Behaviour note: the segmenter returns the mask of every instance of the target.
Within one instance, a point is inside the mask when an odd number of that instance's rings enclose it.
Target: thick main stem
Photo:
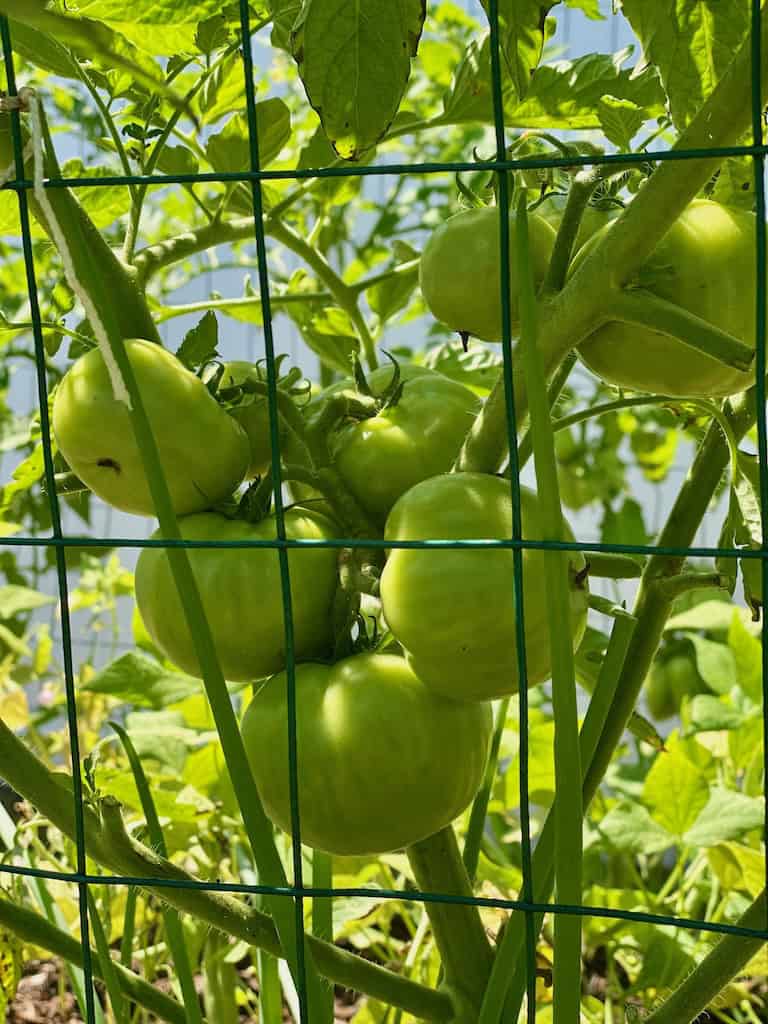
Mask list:
[[[428,901],[426,905],[436,943],[442,960],[447,986],[460,994],[466,1002],[476,1010],[480,1007],[493,961],[492,950],[476,905],[434,901]],[[408,848],[407,853],[419,889],[425,893],[465,897],[472,896],[471,884],[460,855],[453,830],[450,826],[432,836]]]

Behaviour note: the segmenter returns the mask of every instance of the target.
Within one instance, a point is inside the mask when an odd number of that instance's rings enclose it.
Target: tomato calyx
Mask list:
[[[367,415],[361,418],[372,418],[388,408],[395,407],[401,399],[405,383],[402,379],[400,365],[395,356],[387,350],[382,349],[383,354],[388,358],[393,365],[393,374],[388,383],[380,392],[376,393],[372,390],[358,357],[354,356],[353,365],[353,375],[358,392],[366,397],[374,399],[375,405]]]
[[[230,410],[250,405],[262,398],[268,396],[268,383],[267,360],[263,358],[252,364],[251,373],[236,383],[221,386],[227,367],[219,359],[211,360],[200,369],[200,376],[207,382],[206,373],[210,376],[209,390],[224,407]],[[288,395],[299,404],[304,404],[309,400],[311,393],[311,384],[299,367],[290,367],[284,374],[283,367],[289,357],[286,352],[275,357],[274,364],[275,378],[278,390]]]

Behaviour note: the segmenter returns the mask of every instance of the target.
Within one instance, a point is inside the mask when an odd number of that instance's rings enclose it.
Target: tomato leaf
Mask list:
[[[709,789],[705,776],[685,755],[680,746],[676,745],[669,750],[658,754],[647,776],[643,791],[644,798],[651,807],[654,819],[674,835],[681,838],[693,824],[708,801]]]
[[[615,850],[628,853],[649,855],[663,851],[674,845],[675,840],[665,828],[651,817],[647,809],[640,804],[629,801],[623,801],[611,809],[599,823],[597,827],[599,834],[606,839]]]
[[[688,124],[729,66],[746,35],[750,21],[750,5],[742,2],[692,3],[687,0],[622,0],[622,10],[641,42],[645,55],[659,70],[661,80],[669,98],[669,105],[675,126],[680,130]]]
[[[88,18],[78,18],[47,9],[45,0],[1,0],[0,12],[22,23],[52,36],[58,41],[69,46],[77,53],[91,60],[98,59],[111,68],[117,67],[125,69],[141,83],[160,93],[175,106],[188,111],[186,101],[167,84],[157,64],[142,53],[127,39],[104,23]]]
[[[191,369],[195,369],[214,358],[217,354],[218,342],[218,322],[215,314],[212,310],[208,310],[197,324],[187,332],[176,354],[177,358],[186,366]]]
[[[416,54],[426,12],[426,0],[395,0],[384,6],[377,0],[359,0],[355,5],[346,5],[330,0],[305,0],[291,34],[291,49],[310,103],[317,112],[331,145],[343,159],[356,160],[382,138],[397,113],[411,72],[411,60]]]
[[[201,684],[199,680],[176,671],[170,670],[155,660],[135,652],[129,652],[116,659],[95,675],[80,688],[86,691],[108,695],[129,704],[160,710],[201,691]]]
[[[623,68],[633,50],[629,47],[613,55],[589,54],[574,60],[541,65],[532,74],[530,86],[524,99],[519,101],[508,78],[503,82],[504,120],[507,125],[525,128],[547,128],[602,129],[598,105],[602,97],[609,95],[618,100],[630,100],[641,110],[644,120],[664,114],[664,97],[655,69]],[[456,72],[452,87],[444,98],[443,120],[450,124],[473,122],[493,123],[489,39],[487,35],[480,44],[473,40]]]
[[[598,99],[598,115],[604,135],[620,150],[628,152],[631,148],[631,141],[641,128],[645,120],[644,111],[630,99],[621,99],[607,94]]]
[[[241,172],[250,168],[251,160],[247,120],[244,115],[236,114],[226,122],[221,132],[211,136],[206,144],[206,154],[214,170],[223,173]],[[285,103],[279,98],[272,98],[256,104],[257,126],[259,149],[259,162],[262,167],[268,165],[278,154],[290,137],[291,129],[290,113]]]
[[[764,820],[764,801],[760,798],[747,796],[738,792],[721,788],[713,788],[708,801],[694,823],[685,834],[684,839],[687,844],[696,847],[710,847],[722,842],[740,838],[749,832],[762,827]]]
[[[550,34],[547,15],[555,4],[551,2],[543,3],[536,0],[500,0],[498,7],[500,50],[507,72],[511,79],[517,97],[522,100],[528,91],[531,76],[541,59],[545,38]],[[481,0],[485,12],[490,18],[490,0]]]

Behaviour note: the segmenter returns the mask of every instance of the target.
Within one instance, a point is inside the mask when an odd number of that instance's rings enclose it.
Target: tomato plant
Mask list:
[[[29,1016],[29,989],[41,975],[67,1006],[35,1005],[36,1019],[70,1016],[86,1020],[332,1024],[552,1022],[679,1024],[713,1014],[725,1024],[752,1024],[766,1016],[763,586],[765,449],[755,377],[760,217],[753,142],[768,84],[768,19],[745,0],[700,5],[644,0],[474,4],[374,3],[239,3],[91,0],[67,4],[0,0],[0,39],[6,79],[0,99],[0,776],[3,780],[0,1009],[9,1020]],[[509,281],[503,280],[500,229],[509,215]],[[503,292],[509,297],[512,344],[501,349]],[[584,907],[585,913],[522,913],[523,905]],[[47,957],[20,981],[22,959]]]
[[[466,700],[485,700],[516,692],[519,686],[513,554],[509,549],[476,550],[396,549],[390,552],[381,580],[382,607],[390,629],[405,648],[410,666],[430,688],[449,697]],[[480,474],[451,474],[428,479],[405,493],[394,507],[386,525],[386,538],[393,541],[475,538],[510,538],[512,530],[512,500],[508,481]],[[525,639],[528,685],[536,685],[549,677],[551,667],[548,637],[550,627],[542,571],[544,552],[527,548],[523,555]],[[570,559],[571,627],[574,649],[578,644],[585,628],[588,596],[584,556],[576,554]],[[523,536],[537,540],[538,512],[536,496],[526,488],[521,490]]]
[[[458,213],[444,221],[431,235],[422,253],[419,272],[420,287],[425,303],[434,317],[459,334],[494,342],[502,340],[501,301],[501,279],[499,266],[500,236],[499,212],[497,208],[488,207]],[[534,282],[539,285],[545,275],[555,238],[554,229],[541,217],[534,214],[529,217]],[[519,326],[518,293],[514,254],[515,218],[510,216],[510,265],[509,294],[511,323],[513,331]]]
[[[176,513],[181,515],[205,509],[230,495],[245,476],[248,457],[248,440],[242,428],[218,405],[201,380],[158,344],[140,340],[127,341],[126,346],[158,448]],[[53,406],[53,426],[58,446],[71,468],[93,492],[118,509],[142,515],[153,515],[154,507],[126,404],[114,397],[112,381],[101,351],[97,347],[84,354],[69,370],[57,388]]]
[[[261,547],[242,548],[233,547],[218,549],[190,549],[189,557],[225,678],[236,682],[262,678],[285,667],[286,645],[279,560],[276,551]],[[327,656],[333,647],[332,605],[336,588],[336,553],[331,547],[290,552],[289,558],[295,653],[297,658]],[[136,567],[136,599],[144,624],[155,643],[180,669],[199,676],[197,656],[172,575],[167,552],[161,548],[144,548]],[[226,517],[209,511],[180,519],[182,537],[202,541],[244,542],[273,540],[276,536],[275,518],[269,516],[256,523]],[[333,537],[332,525],[319,514],[296,507],[286,513],[286,536],[316,540]]]
[[[646,262],[635,273],[628,285],[671,301],[754,347],[756,286],[755,261],[755,216],[750,212],[705,200],[696,200],[680,215]],[[596,330],[578,349],[583,360],[599,377],[616,386],[674,396],[725,396],[745,389],[752,383],[753,375],[728,367],[663,332],[613,320]],[[610,224],[592,237],[577,255],[571,269],[575,269],[611,228]]]
[[[431,693],[401,657],[384,654],[360,654],[330,665],[305,663],[296,671],[297,738],[300,802],[299,807],[303,841],[314,847],[341,855],[382,853],[408,846],[447,826],[469,805],[480,784],[486,763],[493,719],[489,704],[460,704]],[[243,734],[259,793],[271,818],[284,830],[291,832],[287,715],[287,681],[284,673],[265,681],[249,704],[243,719]]]

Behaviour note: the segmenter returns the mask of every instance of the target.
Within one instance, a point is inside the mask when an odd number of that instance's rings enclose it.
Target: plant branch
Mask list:
[[[761,949],[765,943],[764,939],[732,934],[723,936],[704,959],[700,961],[682,983],[646,1020],[647,1024],[678,1024],[696,1019],[732,980]],[[762,930],[766,925],[766,893],[764,889],[736,923],[739,928]]]
[[[83,809],[89,856],[106,868],[127,877],[146,880],[145,886],[166,903],[250,944],[277,956],[283,955],[274,923],[268,915],[227,894],[212,892],[199,887],[200,881],[131,838],[125,831],[117,800],[107,797],[100,803],[100,816],[88,804]],[[348,988],[368,994],[428,1020],[451,1021],[453,1010],[449,997],[313,937],[307,936],[317,964],[325,976]],[[68,838],[75,839],[75,821],[70,778],[59,773],[54,775],[0,719],[0,777],[29,801]]]
[[[661,298],[649,291],[641,289],[623,290],[612,293],[607,302],[603,296],[603,311],[605,321],[616,321],[643,327],[666,334],[680,341],[688,347],[704,354],[724,364],[746,372],[751,368],[755,357],[755,349],[675,303]]]
[[[58,928],[41,915],[19,903],[0,897],[0,924],[26,943],[44,949],[70,963],[83,968],[83,949],[80,943],[70,935]],[[182,1005],[114,960],[109,969],[113,971],[122,993],[130,1000],[171,1024],[188,1024],[185,1010]],[[94,975],[104,981],[106,971],[98,952],[91,948],[90,959]]]

